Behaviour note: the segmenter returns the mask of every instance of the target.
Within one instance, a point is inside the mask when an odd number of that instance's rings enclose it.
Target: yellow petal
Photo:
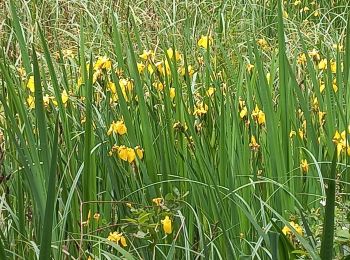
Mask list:
[[[135,160],[136,156],[134,149],[130,148],[127,148],[127,160],[130,164],[131,163]]]
[[[200,40],[199,38],[197,45],[198,43],[198,46],[203,48],[206,49],[211,45],[212,45],[213,41],[213,38],[210,36],[201,36]]]
[[[265,124],[265,113],[264,112],[260,110],[258,114],[258,124],[260,125]]]
[[[159,198],[156,198],[152,199],[152,202],[156,204],[158,206],[160,206],[163,202],[163,198],[157,197]]]
[[[143,158],[143,155],[144,151],[143,150],[140,146],[136,146],[135,149],[137,155],[140,160],[144,159]]]
[[[209,98],[210,97],[214,94],[215,90],[215,88],[213,87],[209,87],[207,91],[206,90],[206,94]]]
[[[336,62],[335,61],[331,61],[331,65],[330,63],[331,67],[331,71],[332,73],[336,73],[337,65],[336,67]]]
[[[327,69],[327,59],[323,59],[319,62],[318,67],[320,70],[324,70]]]
[[[137,67],[140,74],[144,71],[145,65],[142,63],[137,63]]]
[[[121,236],[120,241],[122,246],[126,247],[127,245],[126,240],[124,236]]]
[[[109,82],[108,85],[108,89],[114,94],[116,94],[117,93],[116,88],[116,86],[113,82]]]
[[[242,107],[244,108],[240,111],[240,118],[243,119],[246,115],[247,117],[248,111],[246,107]]]
[[[68,94],[67,93],[65,89],[61,94],[62,103],[65,104],[66,104],[69,98]]]
[[[125,134],[127,132],[127,128],[122,120],[121,121],[117,121],[116,126],[115,124],[115,129],[118,134],[121,135]]]
[[[170,88],[170,97],[172,101],[175,97],[175,93],[176,95],[175,90],[175,88]]]
[[[292,233],[291,232],[290,228],[288,226],[284,226],[283,230],[282,228],[282,233],[285,235]]]
[[[30,76],[27,84],[27,87],[33,94],[35,90],[34,76]]]
[[[168,217],[170,216],[165,216],[165,217],[162,221],[161,219],[162,226],[163,224],[163,229],[166,234],[171,234],[172,232],[172,222],[170,218]]]
[[[48,94],[47,93],[44,97],[43,95],[43,99],[44,107],[48,107],[49,106],[50,98]]]
[[[128,161],[128,153],[127,148],[123,145],[119,147],[118,150],[118,154],[119,158],[125,161]]]
[[[30,109],[34,109],[35,107],[35,100],[33,96],[32,95],[28,95],[30,96],[27,98],[27,103]]]
[[[301,160],[300,166],[303,172],[306,173],[308,172],[309,167],[308,163],[306,159],[302,159],[304,160]]]

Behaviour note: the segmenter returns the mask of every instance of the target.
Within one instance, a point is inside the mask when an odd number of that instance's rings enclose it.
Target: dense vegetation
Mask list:
[[[0,259],[325,259],[346,259],[350,256],[349,148],[350,120],[350,64],[349,7],[347,1],[328,1],[230,0],[176,1],[164,0],[116,1],[112,0],[86,1],[4,0],[0,5]]]

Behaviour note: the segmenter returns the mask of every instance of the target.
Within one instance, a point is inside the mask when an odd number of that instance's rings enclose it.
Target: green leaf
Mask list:
[[[42,238],[41,242],[39,259],[42,260],[50,259],[51,251],[52,231],[54,219],[56,192],[56,177],[58,154],[59,149],[58,145],[59,119],[59,115],[57,115],[55,126],[55,130],[52,151],[53,151],[51,160],[49,180],[47,190],[47,195],[45,213],[44,223],[42,233]]]
[[[0,259],[7,260],[7,259],[3,243],[3,237],[1,234],[0,239]],[[2,235],[2,232],[1,233]]]
[[[334,149],[334,153],[330,171],[329,178],[327,182],[328,184],[328,188],[326,192],[326,199],[325,214],[323,226],[323,231],[321,247],[320,253],[321,259],[333,259],[333,247],[334,237],[335,215],[336,184],[335,181],[336,174],[337,158],[337,151],[338,150]]]
[[[45,176],[44,177],[46,181],[48,181],[49,165],[50,150],[47,141],[47,126],[45,113],[44,109],[43,94],[42,90],[40,72],[36,52],[33,45],[33,66],[35,89],[34,95],[35,97],[35,111],[37,122],[37,127],[39,134],[39,138],[40,142],[38,147],[40,147],[39,152],[40,158],[43,163],[43,168]]]
[[[32,70],[31,68],[29,54],[27,46],[24,38],[23,27],[20,23],[18,15],[16,11],[16,7],[13,0],[10,0],[10,8],[13,21],[12,25],[15,32],[16,37],[18,41],[22,57],[22,61],[26,72],[28,74],[30,74]]]
[[[133,260],[135,259],[132,255],[117,244],[113,242],[106,240],[105,240],[107,244],[108,244],[114,248],[124,257],[125,257],[126,260]]]
[[[86,202],[96,200],[96,169],[94,166],[95,161],[94,157],[92,153],[92,147],[94,147],[94,134],[92,131],[93,121],[92,117],[93,97],[93,72],[92,70],[93,66],[91,65],[89,68],[89,77],[85,83],[86,91],[85,102],[86,120],[85,124],[84,143],[84,159],[83,188],[83,202]],[[96,207],[92,205],[92,208],[88,207],[84,207],[84,211],[83,218],[86,219],[89,211],[90,209],[93,213],[97,211],[93,209]],[[90,64],[92,64],[92,55],[90,57]]]
[[[175,256],[175,239],[172,243],[167,256],[166,257],[167,260],[171,260],[176,258],[174,258]]]

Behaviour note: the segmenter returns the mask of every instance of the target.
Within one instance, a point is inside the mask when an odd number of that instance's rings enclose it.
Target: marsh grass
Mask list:
[[[347,1],[319,1],[315,6],[302,1],[297,5],[271,1],[138,1],[132,5],[119,1],[104,0],[99,2],[67,1],[58,2],[9,0],[4,3],[0,12],[5,18],[1,24],[0,83],[1,120],[0,124],[5,149],[1,175],[0,224],[0,259],[41,259],[118,259],[184,258],[239,259],[329,259],[348,255],[343,245],[349,242],[348,223],[341,216],[348,213],[348,160],[346,140],[349,133],[349,96],[350,42]],[[122,121],[127,130],[126,134],[107,134],[112,122]],[[208,48],[198,46],[198,40],[205,36],[213,38]],[[144,50],[156,50],[155,58],[144,60],[140,57]],[[123,144],[135,158],[124,160],[120,150]],[[126,239],[127,246],[111,237],[114,232]],[[166,216],[171,218],[172,232],[166,233]],[[32,75],[35,88],[33,94],[28,85]],[[309,54],[314,48],[318,51],[319,59]],[[142,61],[145,66],[142,72],[138,69]],[[176,50],[183,56],[176,60]],[[138,146],[143,156],[136,154]],[[31,96],[35,103],[27,102]]]

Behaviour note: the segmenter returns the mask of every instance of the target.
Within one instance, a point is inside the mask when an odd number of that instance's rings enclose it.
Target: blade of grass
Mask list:
[[[58,144],[59,119],[58,114],[57,116],[55,125],[54,142],[53,140],[51,163],[50,168],[48,185],[47,190],[47,195],[44,221],[42,233],[42,238],[40,247],[40,251],[39,260],[50,259],[51,252],[52,230],[54,219],[54,214],[55,210],[54,210],[56,195],[56,188],[55,190],[56,182],[56,176],[58,156],[59,149]]]
[[[350,14],[348,14],[347,26],[346,33],[345,45],[344,62],[344,79],[345,85],[346,87],[349,81],[350,67]]]
[[[37,127],[39,134],[39,138],[40,142],[38,147],[40,147],[39,152],[40,157],[43,164],[43,169],[45,173],[44,179],[48,181],[50,151],[48,147],[47,136],[47,126],[44,108],[43,95],[41,84],[41,81],[38,61],[36,52],[33,45],[33,63],[34,81],[35,89],[34,93],[35,99],[35,111],[37,122]]]
[[[26,72],[28,75],[32,71],[30,62],[29,53],[24,37],[23,28],[20,24],[19,18],[17,13],[16,11],[16,7],[13,0],[10,0],[10,8],[13,21],[13,28],[15,32],[19,45],[21,51],[22,59],[23,64]]]
[[[3,243],[3,236],[1,236],[0,239],[0,258],[4,260],[8,260],[7,259]]]
[[[278,45],[279,71],[279,90],[281,98],[280,99],[280,107],[281,111],[280,116],[280,120],[282,136],[281,141],[283,147],[284,155],[284,161],[286,165],[286,173],[290,171],[289,161],[290,155],[290,143],[289,132],[291,128],[290,125],[290,117],[289,115],[291,112],[289,108],[290,96],[290,87],[288,83],[286,62],[285,55],[286,50],[284,33],[285,35],[284,27],[282,9],[282,2],[278,0]]]
[[[118,68],[122,69],[124,71],[126,70],[123,58],[122,41],[120,32],[119,27],[119,20],[117,14],[113,14],[112,17],[112,31],[114,47],[117,60],[118,64]]]
[[[326,199],[325,214],[323,226],[323,233],[322,237],[323,237],[321,245],[320,255],[321,259],[333,259],[334,234],[335,222],[335,209],[336,189],[336,185],[335,180],[336,176],[337,156],[337,152],[334,148],[334,153],[330,171],[329,174],[329,178],[327,182],[328,186],[326,193]]]
[[[134,78],[136,91],[138,98],[140,112],[141,126],[142,131],[143,135],[142,136],[144,145],[145,155],[145,160],[147,167],[147,173],[153,182],[157,180],[156,159],[154,148],[152,143],[154,139],[152,133],[152,129],[151,125],[147,111],[147,106],[144,98],[144,94],[143,85],[141,81],[140,76],[138,72],[134,49],[129,32],[127,36],[129,48],[129,67],[131,76]]]
[[[68,146],[68,150],[70,150],[70,143],[68,140],[72,139],[70,137],[69,126],[67,120],[67,115],[66,115],[64,106],[62,101],[60,88],[56,72],[55,71],[49,49],[46,42],[45,37],[41,29],[39,23],[38,26],[38,30],[41,42],[41,44],[43,48],[46,62],[47,63],[51,79],[52,84],[58,105],[59,111],[63,111],[60,114],[61,119],[64,126],[64,135],[67,139],[66,138],[66,142]]]
[[[85,124],[84,143],[84,158],[83,191],[83,200],[84,202],[96,200],[96,170],[94,166],[94,157],[90,150],[94,147],[94,135],[92,131],[93,121],[92,117],[93,95],[93,84],[92,86],[93,77],[92,54],[90,57],[90,62],[89,71],[88,75],[89,77],[85,83],[86,90],[85,103],[85,112],[86,120]],[[83,218],[87,219],[89,211],[96,212],[93,208],[95,204],[93,204],[92,209],[85,208],[83,211]]]

